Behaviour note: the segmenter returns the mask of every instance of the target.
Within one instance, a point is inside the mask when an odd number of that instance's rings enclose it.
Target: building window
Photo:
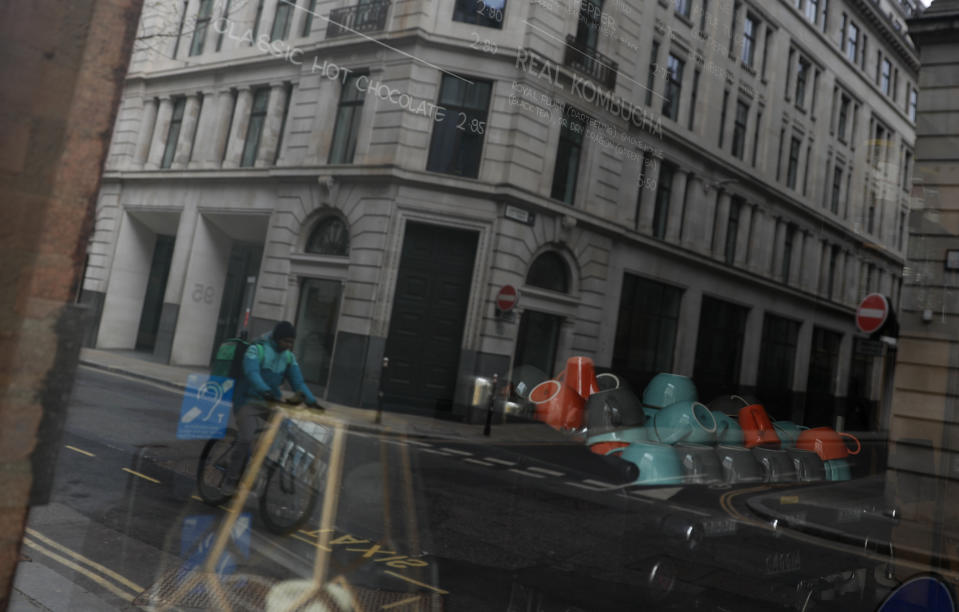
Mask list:
[[[434,122],[434,126],[427,169],[431,171],[457,175],[476,179],[479,172],[491,90],[491,83],[484,81],[474,81],[472,85],[459,78],[444,74],[438,104],[446,109],[445,117]]]
[[[784,283],[788,283],[790,279],[790,270],[792,262],[792,252],[794,245],[796,230],[795,225],[789,224],[786,229],[785,233],[783,259],[782,260],[782,266],[780,270],[780,275]]]
[[[343,164],[352,163],[355,152],[360,119],[364,100],[363,92],[357,87],[357,81],[360,77],[369,78],[362,74],[352,73],[346,80],[343,86],[336,116],[336,120],[328,164]]]
[[[312,26],[314,14],[316,10],[316,4],[317,0],[309,0],[305,12],[301,35],[301,36],[305,37],[310,35],[312,31]]]
[[[754,136],[753,141],[751,166],[755,167],[757,165],[759,142],[759,137],[762,127],[762,120],[763,114],[761,110],[757,112],[756,125],[753,136]]]
[[[211,21],[213,9],[213,0],[201,0],[197,15],[189,53],[190,57],[202,54],[205,44],[210,21]]]
[[[764,42],[762,62],[762,77],[765,82],[766,76],[768,59],[769,49],[772,41],[773,33],[769,27],[767,27]]]
[[[637,388],[642,389],[656,373],[672,371],[682,291],[669,285],[644,279],[628,273],[624,276],[613,351],[612,364],[613,370],[624,375],[629,382]]]
[[[848,121],[849,107],[851,102],[849,98],[843,94],[841,94],[838,113],[837,130],[838,139],[845,144],[846,140],[846,134]]]
[[[881,64],[879,84],[883,94],[888,95],[891,93],[891,69],[892,71],[891,62],[887,59],[883,57]]]
[[[258,0],[254,21],[253,26],[253,30],[251,40],[249,44],[252,46],[258,38],[258,35],[264,7],[264,0]]]
[[[821,0],[822,6],[822,11],[821,30],[824,34],[828,32],[828,14],[829,0]]]
[[[905,211],[900,213],[898,233],[897,240],[897,247],[899,251],[902,251],[904,246],[904,241],[905,229],[907,221],[907,215]]]
[[[903,191],[908,193],[910,190],[910,174],[912,166],[912,153],[909,151],[905,151],[904,156],[902,179],[902,187]]]
[[[741,59],[743,64],[749,68],[753,68],[755,51],[755,42],[757,26],[755,18],[751,15],[747,15],[744,22],[743,42]]]
[[[179,22],[173,52],[171,57],[175,60],[179,52],[179,48],[182,37],[186,19],[186,14],[189,7],[189,0],[185,0],[182,3]]]
[[[693,131],[695,122],[696,110],[696,106],[698,94],[699,83],[701,71],[697,68],[694,72],[689,113],[688,124],[688,129]]]
[[[710,297],[704,297],[702,301],[693,378],[702,397],[707,398],[729,393],[736,390],[739,383],[743,344],[748,308]]]
[[[700,22],[699,27],[701,34],[699,35],[703,36],[706,30],[707,22],[708,4],[708,0],[702,0],[701,4],[700,17]]]
[[[777,181],[781,180],[781,163],[783,155],[783,150],[785,139],[785,129],[783,128],[780,132],[779,144],[778,149],[777,157],[776,178]]]
[[[858,26],[851,22],[848,24],[847,35],[846,55],[850,62],[856,63],[858,54],[859,34]]]
[[[270,40],[284,40],[288,37],[292,16],[292,11],[295,6],[296,0],[281,0],[277,5],[272,28]]]
[[[658,55],[660,46],[658,41],[654,40],[652,44],[651,55],[650,59],[646,90],[646,106],[651,106],[655,87],[655,77],[658,66]]]
[[[744,155],[745,141],[748,121],[749,105],[740,99],[737,104],[734,122],[734,129],[732,145],[732,154],[737,158],[742,159]]]
[[[535,368],[536,376],[546,378],[554,371],[561,330],[564,318],[559,316],[531,310],[524,310],[521,316],[514,359],[515,368]],[[523,394],[527,394],[531,390],[520,381],[516,389]]]
[[[757,393],[763,404],[772,408],[774,418],[788,418],[789,396],[792,390],[800,326],[799,322],[766,313],[764,318],[761,345],[760,358],[757,376]]]
[[[225,32],[228,31],[232,0],[225,0],[223,11],[218,21],[218,25],[215,29],[218,31],[215,49],[217,52],[221,51]]]
[[[164,152],[161,163],[161,168],[170,168],[174,158],[176,150],[183,119],[186,100],[183,96],[173,100],[173,109],[168,131]]]
[[[249,167],[255,164],[266,116],[270,90],[269,88],[260,88],[254,91],[252,108],[248,126],[240,166]]]
[[[691,8],[692,0],[674,0],[675,12],[684,17],[689,19],[691,14]]]
[[[729,106],[729,89],[723,92],[723,104],[720,108],[719,113],[719,148],[723,149],[723,143],[726,139],[726,111]]]
[[[815,24],[817,20],[818,16],[818,0],[806,0],[805,11],[805,16],[809,22]]]
[[[805,58],[800,56],[798,62],[797,69],[795,93],[795,104],[797,108],[802,109],[805,107],[806,88],[807,84],[810,67],[809,61]]]
[[[863,33],[862,38],[861,51],[859,59],[860,68],[865,71],[866,59],[868,51],[868,36]]]
[[[551,197],[567,204],[573,205],[578,177],[578,170],[582,152],[584,138],[587,127],[587,116],[573,107],[568,105],[564,109],[564,115],[567,120],[562,126],[555,165],[551,193]]]
[[[684,66],[684,62],[672,54],[668,56],[666,80],[665,97],[662,108],[662,115],[673,120],[677,120],[679,107]]]
[[[797,181],[801,142],[798,138],[793,137],[791,140],[787,170],[787,186],[791,189],[795,189]]]
[[[732,265],[735,259],[738,238],[740,215],[744,203],[742,199],[737,197],[731,201],[727,223],[726,235],[724,249],[724,258],[726,263]]]
[[[340,218],[330,216],[320,221],[312,231],[306,243],[305,252],[312,254],[336,256],[349,256],[349,234],[346,224]]]
[[[538,256],[531,265],[527,274],[526,281],[527,285],[561,293],[568,293],[570,289],[570,275],[569,268],[565,260],[560,254],[553,251],[547,251]]]
[[[807,144],[806,155],[806,164],[804,165],[804,169],[802,189],[802,195],[805,197],[808,191],[808,177],[812,159],[812,146]]]
[[[502,29],[506,7],[506,0],[456,0],[452,20],[487,27]]]
[[[916,121],[917,112],[917,108],[918,90],[911,86],[910,86],[909,90],[908,99],[908,115],[910,119],[914,122]]]
[[[841,166],[837,164],[834,169],[830,205],[831,210],[834,214],[838,214],[839,210],[839,205],[841,194],[843,170]]]
[[[839,246],[832,246],[830,250],[830,254],[828,272],[826,281],[827,285],[825,292],[828,299],[833,299],[834,295],[834,290],[839,253]]]
[[[661,162],[656,195],[653,222],[653,236],[660,239],[664,238],[666,234],[668,216],[673,178],[676,168],[672,164],[665,162]]]

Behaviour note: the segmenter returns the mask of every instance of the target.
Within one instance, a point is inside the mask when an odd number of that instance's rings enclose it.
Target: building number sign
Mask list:
[[[196,283],[191,295],[193,302],[200,303],[213,304],[214,302],[215,290],[213,286],[200,283]]]

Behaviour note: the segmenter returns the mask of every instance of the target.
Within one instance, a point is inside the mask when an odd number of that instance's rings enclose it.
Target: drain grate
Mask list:
[[[226,610],[258,612],[295,612],[289,608],[312,588],[312,581],[301,579],[285,580],[248,574],[221,576],[196,570],[175,569],[168,572],[136,598],[134,605],[145,607],[172,608],[182,610]],[[324,590],[296,608],[297,612],[371,612],[381,610],[400,612],[443,612],[443,601],[440,595],[430,593],[387,591],[352,585],[342,579],[333,579]]]

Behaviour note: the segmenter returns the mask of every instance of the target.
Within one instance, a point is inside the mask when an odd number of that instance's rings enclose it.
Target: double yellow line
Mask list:
[[[31,528],[27,528],[23,541],[24,545],[50,558],[84,576],[125,601],[131,602],[145,589],[114,571],[60,544]]]

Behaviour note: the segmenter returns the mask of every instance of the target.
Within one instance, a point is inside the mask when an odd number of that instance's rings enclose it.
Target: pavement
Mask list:
[[[495,416],[490,437],[484,436],[484,424],[472,424],[414,414],[383,411],[377,423],[377,411],[332,403],[322,400],[327,415],[340,419],[353,426],[380,430],[387,433],[439,438],[460,439],[474,443],[535,442],[556,442],[564,439],[561,434],[540,423],[511,422],[507,423],[497,422]],[[82,348],[79,361],[80,365],[143,380],[176,390],[185,390],[188,375],[196,373],[206,374],[210,371],[202,366],[186,367],[169,365],[152,360],[149,354],[127,350],[110,350]]]

